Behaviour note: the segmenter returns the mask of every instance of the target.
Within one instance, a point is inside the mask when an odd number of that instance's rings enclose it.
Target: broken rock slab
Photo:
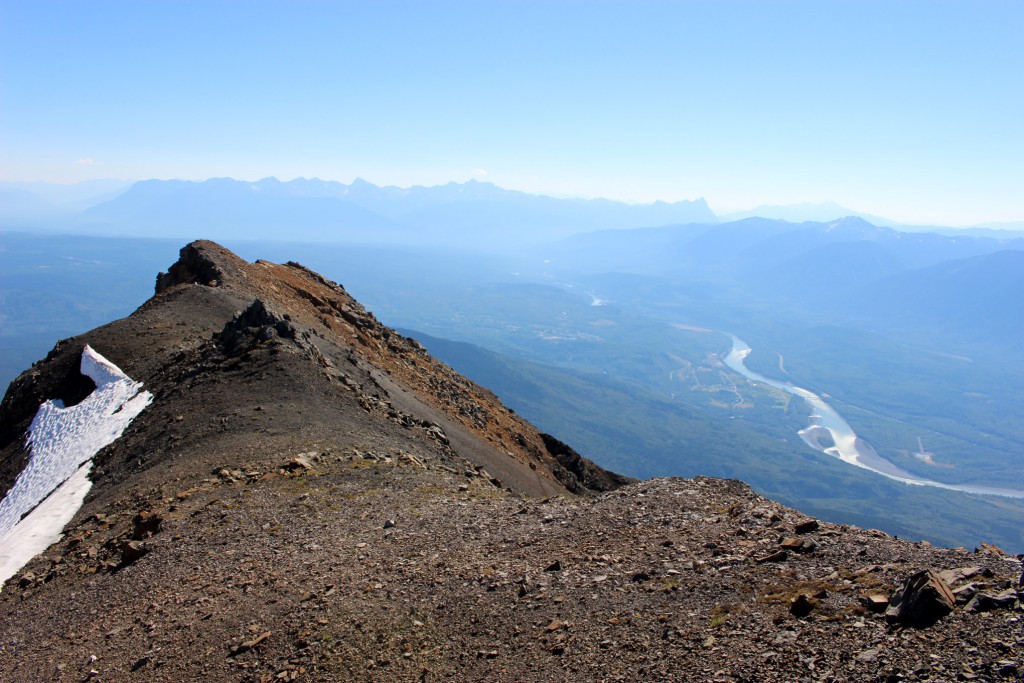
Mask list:
[[[889,597],[883,593],[875,592],[868,592],[861,600],[862,604],[870,611],[876,613],[884,612],[889,607]]]
[[[891,624],[903,624],[921,628],[930,626],[954,609],[957,600],[948,585],[935,573],[929,570],[925,570],[912,575],[903,585],[894,592],[890,599],[890,604],[885,613],[886,621]]]
[[[966,606],[965,610],[972,613],[985,612],[1000,609],[1011,609],[1017,604],[1018,596],[1015,590],[1011,588],[1003,591],[997,594],[987,591],[982,591],[973,596]]]
[[[993,572],[989,568],[978,566],[969,566],[945,570],[938,572],[938,576],[947,584],[951,586],[964,581],[980,577],[989,578],[993,577]]]

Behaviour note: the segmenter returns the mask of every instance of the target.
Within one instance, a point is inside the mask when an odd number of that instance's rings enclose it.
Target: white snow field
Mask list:
[[[59,400],[47,401],[41,405],[29,428],[27,444],[30,449],[30,460],[0,504],[0,587],[29,561],[61,538],[63,527],[75,516],[92,484],[88,477],[94,455],[118,438],[135,417],[153,401],[153,395],[86,344],[82,352],[81,372],[96,384],[96,389],[79,404],[65,408]]]

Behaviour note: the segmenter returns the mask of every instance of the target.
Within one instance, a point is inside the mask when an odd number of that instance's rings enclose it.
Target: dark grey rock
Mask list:
[[[914,574],[899,588],[894,592],[890,599],[890,604],[885,613],[886,622],[899,623],[922,628],[931,625],[954,609],[956,600],[951,590],[935,573],[926,570]]]
[[[978,592],[968,603],[964,609],[968,612],[974,613],[985,612],[1000,609],[1012,609],[1017,602],[1018,598],[1015,590],[1011,589],[1007,589],[997,594],[987,591]]]

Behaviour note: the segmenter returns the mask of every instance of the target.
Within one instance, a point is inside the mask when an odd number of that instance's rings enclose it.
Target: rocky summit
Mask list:
[[[385,327],[338,285],[297,264],[248,263],[216,244],[196,241],[157,279],[156,294],[129,317],[65,341],[11,384],[0,408],[0,487],[7,492],[28,460],[24,434],[42,401],[54,398],[73,406],[95,388],[78,370],[86,343],[152,392],[153,400],[120,437],[94,457],[93,488],[61,539],[23,568],[0,591],[0,681],[638,681],[890,681],[1019,680],[1024,673],[1021,563],[995,547],[943,549],[896,539],[881,532],[819,522],[760,496],[738,481],[701,478],[633,481],[600,468],[554,437],[540,433],[486,391],[429,356],[418,343]]]

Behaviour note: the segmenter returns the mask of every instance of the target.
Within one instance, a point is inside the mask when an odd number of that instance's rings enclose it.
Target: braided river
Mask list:
[[[992,495],[1017,498],[1024,498],[1024,491],[989,486],[948,484],[918,477],[898,467],[884,458],[868,443],[856,434],[852,427],[836,410],[817,394],[787,382],[771,379],[749,369],[745,366],[745,360],[753,349],[737,336],[730,334],[733,346],[723,361],[726,365],[752,382],[766,385],[801,398],[807,403],[811,410],[809,425],[798,432],[800,437],[813,448],[850,464],[909,485],[926,486],[975,494]]]

